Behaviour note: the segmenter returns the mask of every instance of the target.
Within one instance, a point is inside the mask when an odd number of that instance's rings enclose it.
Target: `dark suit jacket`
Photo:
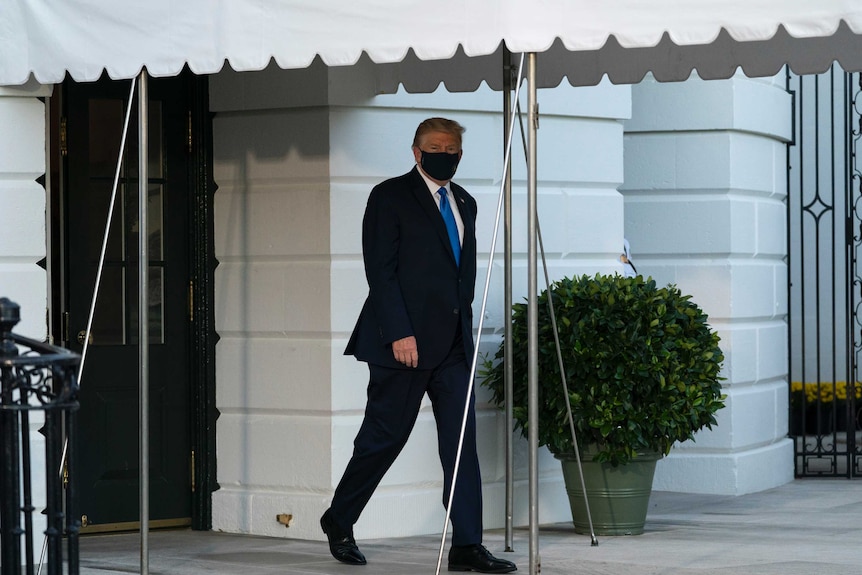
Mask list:
[[[469,362],[473,355],[472,310],[476,272],[476,245],[475,234],[476,202],[464,189],[452,182],[450,186],[464,225],[460,268],[456,265],[443,220],[425,181],[415,167],[408,174],[385,181],[375,187],[370,194],[363,222],[363,254],[369,293],[344,354],[355,356],[358,360],[385,367],[409,369],[395,361],[391,343],[410,335],[416,336],[420,369],[433,369],[448,355],[459,325]]]

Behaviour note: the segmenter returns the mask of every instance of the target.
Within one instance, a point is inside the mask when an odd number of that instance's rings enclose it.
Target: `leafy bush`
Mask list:
[[[723,406],[720,371],[724,357],[718,345],[719,337],[708,325],[706,314],[674,285],[658,288],[652,278],[600,275],[564,279],[551,286],[569,394],[579,445],[597,444],[599,450],[595,459],[617,465],[628,462],[640,452],[650,451],[667,454],[674,442],[691,439],[696,431],[716,424],[715,412]],[[539,443],[557,455],[574,452],[548,306],[547,290],[539,296],[539,420],[538,429]],[[514,389],[513,408],[516,426],[526,436],[528,426],[527,337],[527,304],[515,304],[512,319]],[[483,384],[492,390],[494,402],[504,405],[503,342],[493,360],[486,360]]]

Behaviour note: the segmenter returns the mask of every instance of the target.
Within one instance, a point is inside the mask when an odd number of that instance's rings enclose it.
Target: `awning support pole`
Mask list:
[[[139,189],[138,223],[139,241],[139,303],[138,307],[139,373],[139,426],[140,488],[140,574],[148,575],[149,489],[149,399],[148,346],[149,342],[148,287],[148,267],[149,262],[148,235],[148,85],[146,69],[141,70],[138,85],[138,104],[139,142],[138,167]]]
[[[512,177],[511,162],[508,162],[504,177],[504,349],[504,385],[505,421],[505,551],[514,552],[513,545],[514,481],[513,474],[514,460],[513,437],[514,433],[513,398],[513,367],[512,363],[513,351],[511,318],[512,314],[513,285],[512,270]],[[512,71],[511,52],[504,48],[503,55],[503,69],[504,155],[509,154],[511,143],[510,123],[512,124],[513,109],[511,96],[513,75]]]
[[[528,102],[528,250],[527,258],[528,270],[528,417],[529,471],[529,551],[530,575],[538,575],[540,568],[540,560],[538,546],[538,357],[538,304],[537,281],[537,145],[538,111],[536,76],[536,52],[527,54]]]

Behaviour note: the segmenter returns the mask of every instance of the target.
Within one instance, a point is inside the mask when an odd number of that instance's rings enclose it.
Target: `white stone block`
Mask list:
[[[692,301],[700,307],[713,321],[729,317],[733,297],[730,285],[731,267],[728,262],[720,260],[689,260],[657,259],[638,265],[639,271],[652,276],[659,285],[675,283],[683,294],[692,296]]]
[[[746,134],[719,132],[685,132],[636,135],[628,134],[625,139],[626,168],[627,172],[624,190],[667,190],[671,189],[756,191],[760,195],[771,196],[776,194],[776,187],[784,181],[774,164],[780,159],[776,153],[777,148],[783,149],[783,145],[771,140]]]
[[[388,109],[369,108],[359,113],[352,109],[334,110],[332,118],[331,173],[336,182],[348,182],[352,186],[364,185],[365,198],[374,185],[386,179],[406,173],[414,167],[414,159],[411,147],[416,126],[423,120],[431,116],[441,115],[441,111],[433,109],[411,109],[395,115]],[[459,122],[466,127],[463,144],[464,154],[454,180],[472,193],[476,185],[498,185],[502,177],[502,161],[501,127],[497,117],[463,111],[456,114],[444,114]],[[357,146],[356,141],[373,141],[375,146]]]
[[[433,485],[391,488],[383,487],[378,489],[354,527],[357,538],[402,537],[423,534],[442,533],[445,516],[439,486]]]
[[[696,190],[725,189],[731,187],[733,140],[738,135],[721,132],[697,132],[676,135],[672,136],[676,139],[675,170],[675,189]]]
[[[565,217],[557,222],[550,221],[551,224],[557,223],[566,233],[565,246],[566,252],[577,259],[586,254],[599,254],[617,260],[623,249],[624,225],[623,198],[615,189],[573,189],[566,192]],[[546,244],[545,251],[551,251]]]
[[[792,112],[793,99],[786,89],[786,81],[782,72],[773,77],[771,82],[765,82],[761,79],[750,79],[738,74],[733,79],[733,104],[734,126],[736,130],[766,135],[783,142],[789,142],[792,138],[792,125],[787,121]]]
[[[779,438],[776,442],[757,449],[753,449],[740,454],[738,468],[738,477],[737,494],[753,493],[779,486],[792,481],[794,477],[793,460],[794,448],[792,440],[785,438]]]
[[[500,186],[498,181],[492,184],[482,185],[474,184],[467,190],[477,202],[476,236],[478,253],[483,254],[489,251],[492,243],[497,215],[497,207],[500,200]],[[497,249],[501,251],[504,245],[505,215],[501,205],[499,223],[497,227]],[[513,224],[516,219],[524,220],[524,214],[513,215]]]
[[[328,410],[331,402],[330,393],[330,341],[323,339],[272,338],[256,338],[248,336],[222,336],[216,347],[216,364],[218,387],[217,405],[220,410],[238,410],[275,409],[295,411],[308,410]]]
[[[252,533],[251,492],[247,489],[221,483],[220,489],[212,493],[212,530],[233,533]]]
[[[750,384],[756,382],[758,375],[758,322],[734,322],[722,326],[719,334],[721,338],[719,346],[725,356],[722,372],[723,376],[728,378],[724,385],[730,387],[740,384]]]
[[[329,217],[329,195],[325,189],[299,189],[294,186],[287,188],[283,182],[257,185],[251,190],[220,188],[214,197],[215,227],[215,248],[219,258],[250,257],[275,258],[289,256],[304,256],[329,257],[330,224]]]
[[[771,196],[775,194],[780,196],[783,192],[776,192],[777,186],[787,178],[780,176],[775,164],[778,163],[786,171],[786,143],[753,134],[744,134],[734,133],[729,140],[730,146],[729,168],[730,182],[730,187],[737,190],[748,190],[764,192]]]
[[[613,188],[561,188],[542,189],[537,197],[539,225],[541,229],[545,252],[549,254],[574,254],[592,256],[599,253],[606,257],[617,259],[622,248],[622,198]],[[512,204],[512,249],[514,254],[526,254],[528,247],[528,200],[525,190],[513,191]],[[481,202],[480,210],[486,206],[488,217],[481,217],[477,233],[478,238],[492,237],[493,221],[497,198],[483,195],[478,198]],[[499,253],[504,249],[502,221],[497,246]],[[479,244],[484,251],[490,248],[490,238],[485,246],[480,238]]]
[[[313,334],[328,333],[330,329],[329,264],[325,261],[298,261],[289,262],[243,261],[231,262],[222,262],[216,270],[215,279],[215,298],[217,330],[221,333],[271,332],[282,335],[307,336]]]
[[[382,181],[408,172],[414,164],[411,146],[414,131],[421,118],[408,120],[397,115],[388,114],[381,110],[367,109],[354,114],[348,111],[334,112],[331,121],[330,176],[347,179],[352,185],[367,182],[369,193],[372,186]],[[374,145],[357,144],[363,142]]]
[[[352,356],[345,356],[343,352],[347,343],[347,337],[336,338],[332,339],[332,372],[330,397],[331,395],[331,411],[336,412],[344,411],[357,412],[364,411],[367,399],[367,388],[369,377],[369,371],[366,363],[358,361]]]
[[[575,87],[567,85],[565,81],[557,87],[552,89],[540,88],[537,95],[540,105],[540,112],[543,117],[540,126],[544,125],[544,117],[557,115],[566,117],[571,116],[586,118],[599,118],[617,120],[630,118],[632,112],[631,85],[614,85],[605,77],[597,86]]]
[[[0,125],[4,128],[0,132],[0,180],[8,178],[7,174],[14,174],[15,179],[33,181],[45,172],[45,110],[44,103],[35,97],[0,97]]]
[[[733,397],[732,425],[733,429],[733,444],[728,446],[738,452],[746,449],[772,442],[775,438],[776,421],[775,416],[775,394],[778,389],[786,389],[786,383],[782,381],[774,381],[745,387],[741,387],[732,391]]]
[[[4,263],[0,259],[0,297],[6,297],[20,306],[21,321],[14,329],[15,333],[41,341],[45,339],[47,331],[46,317],[47,303],[47,283],[45,271],[34,263]]]
[[[750,196],[733,194],[727,197],[728,222],[731,226],[730,237],[730,254],[748,256],[757,252],[757,241],[760,230],[757,225],[758,207],[758,202]]]
[[[218,459],[219,483],[225,485],[265,488],[272,490],[294,489],[313,490],[329,482],[331,470],[329,457],[312,456],[311,454],[326,454],[330,451],[331,437],[328,418],[318,415],[303,415],[292,413],[248,413],[227,411],[222,413],[218,421]]]
[[[731,270],[731,289],[734,296],[732,304],[732,316],[736,318],[745,317],[772,317],[775,310],[775,299],[776,287],[772,283],[775,278],[772,266],[757,260],[749,262],[733,262]],[[745,297],[738,297],[744,293]]]
[[[704,81],[695,77],[685,82],[664,84],[648,78],[632,87],[632,118],[626,122],[626,132],[643,132],[710,129],[729,129],[763,134],[779,139],[790,140],[790,128],[789,123],[791,98],[782,85],[767,83],[737,75],[733,79]]]
[[[785,380],[782,385],[775,386],[775,402],[774,400],[776,426],[773,437],[785,437],[789,429],[789,399],[788,386]]]
[[[353,329],[369,291],[363,263],[361,257],[358,259],[352,258],[345,260],[337,260],[332,262],[330,279],[331,291],[331,329],[348,337]]]
[[[330,247],[332,256],[343,256],[357,258],[361,261],[362,241],[362,222],[369,195],[374,185],[360,182],[356,183],[333,182],[330,192]]]
[[[785,205],[778,197],[770,200],[765,200],[758,203],[756,227],[757,233],[757,243],[756,252],[758,256],[769,257],[779,261],[783,258],[787,251],[786,229],[787,225],[787,214]],[[786,283],[786,269],[784,269],[785,277],[782,283]]]
[[[0,174],[0,207],[0,228],[3,238],[0,242],[0,261],[4,258],[14,258],[18,261],[25,257],[35,263],[46,255],[45,196],[45,189],[35,181],[12,179],[4,179],[4,174]]]
[[[659,491],[669,491],[733,495],[741,495],[769,489],[793,481],[793,443],[785,438],[774,443],[740,453],[728,454],[692,454],[674,453],[660,461],[657,466],[653,489]]]
[[[397,487],[403,490],[408,490],[415,485],[430,486],[439,493],[442,489],[443,474],[438,455],[436,424],[430,408],[430,402],[425,401],[428,405],[421,411],[408,441],[404,448],[381,482],[381,487]]]
[[[763,322],[758,330],[757,359],[758,379],[762,381],[776,379],[783,379],[787,377],[788,368],[787,342],[789,338],[786,321],[778,320],[767,323]]]
[[[734,80],[721,80],[705,82],[694,77],[684,82],[669,87],[648,76],[643,81],[632,87],[632,116],[625,124],[626,131],[630,133],[702,129],[715,126],[720,126],[726,129],[732,127],[732,99],[727,96],[731,93]]]
[[[676,150],[677,142],[673,135],[663,133],[651,134],[632,134],[627,132],[624,137],[624,182],[619,189],[625,194],[628,202],[629,192],[636,192],[656,190],[660,192],[673,188],[676,181]]]
[[[643,261],[645,255],[705,254],[728,254],[732,252],[733,236],[727,231],[732,229],[729,198],[713,195],[664,194],[660,195],[625,192],[625,233],[635,251]]]
[[[586,182],[615,186],[623,181],[623,163],[622,126],[618,121],[575,118],[552,118],[544,118],[537,134],[537,174],[540,189],[545,185],[561,182]],[[513,154],[513,178],[526,182],[526,165],[522,157]]]
[[[786,198],[788,193],[788,188],[787,184],[788,180],[787,163],[787,152],[785,146],[774,146],[772,149],[773,158],[771,165],[773,172],[772,181],[775,182],[775,188],[771,190],[770,197],[783,202]]]
[[[213,119],[214,179],[219,187],[226,186],[236,189],[247,191],[261,184],[283,181],[295,184],[300,182],[306,187],[315,184],[325,184],[329,180],[330,150],[327,112],[320,110],[283,111],[283,110],[252,114],[218,115]]]
[[[452,117],[466,128],[463,138],[463,154],[454,181],[464,186],[472,194],[477,186],[492,186],[497,188],[503,180],[503,170],[504,158],[502,117],[498,114],[492,114],[471,112],[466,114],[453,114]],[[411,143],[415,124],[410,133]],[[434,111],[429,111],[425,117],[431,116]]]
[[[47,284],[45,272],[35,263],[46,254],[45,217],[45,190],[34,180],[45,172],[45,104],[34,96],[45,94],[37,85],[32,84],[19,88],[6,88],[0,96],[0,159],[0,209],[0,296],[8,298],[21,306],[21,320],[14,332],[42,341],[46,334]]]
[[[696,432],[693,439],[685,442],[676,442],[673,446],[671,454],[680,453],[712,453],[729,452],[734,445],[736,438],[737,429],[736,425],[738,422],[734,420],[734,403],[737,397],[737,390],[733,388],[723,388],[722,393],[726,396],[724,400],[725,406],[715,413],[716,422],[711,429],[705,427]]]
[[[774,278],[773,283],[776,287],[776,293],[774,294],[775,310],[773,317],[787,321],[787,314],[789,313],[788,290],[783,288],[787,285],[788,277],[788,272],[786,263],[782,262],[777,264],[773,267]]]
[[[326,540],[320,526],[319,519],[328,506],[328,499],[317,493],[287,491],[287,492],[254,491],[250,496],[250,510],[251,532],[262,536],[310,540]],[[292,516],[288,526],[279,522],[277,517],[280,513]]]
[[[626,235],[632,242],[639,268],[659,280],[674,282],[706,311],[724,339],[727,406],[717,414],[719,424],[714,431],[698,433],[696,442],[680,445],[659,466],[655,488],[688,491],[739,493],[767,488],[790,480],[786,465],[792,466],[792,455],[776,471],[770,467],[779,452],[786,454],[782,430],[786,416],[780,415],[777,398],[787,372],[785,314],[786,270],[784,261],[786,238],[783,198],[786,192],[784,141],[789,133],[788,95],[778,84],[735,79],[725,82],[689,82],[678,85],[659,85],[649,81],[633,89],[633,117],[626,125]]]

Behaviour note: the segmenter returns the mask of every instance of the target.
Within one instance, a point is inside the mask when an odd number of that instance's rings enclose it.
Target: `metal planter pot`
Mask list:
[[[643,534],[656,463],[662,456],[658,453],[642,453],[628,464],[615,467],[609,464],[592,461],[596,447],[587,447],[581,454],[585,486],[592,516],[594,532],[598,535],[636,535]],[[574,455],[554,455],[561,461],[564,478],[572,512],[575,532],[581,534],[590,534],[589,524],[578,466]]]

